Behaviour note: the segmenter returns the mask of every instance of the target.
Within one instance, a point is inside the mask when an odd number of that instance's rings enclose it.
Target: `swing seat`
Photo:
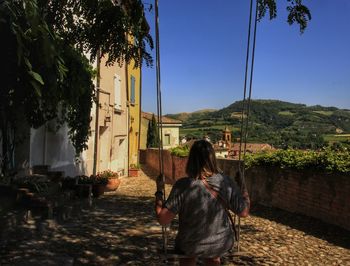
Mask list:
[[[167,249],[166,254],[163,249],[159,249],[158,252],[160,254],[167,260],[172,260],[184,258],[189,258],[188,256],[184,254],[180,254],[178,253],[173,249]]]
[[[236,252],[230,252],[225,254],[224,257],[226,258],[237,257],[244,256],[248,256],[248,252],[238,251],[234,251]]]
[[[164,250],[158,250],[158,253],[163,255],[165,261],[170,262],[172,262],[178,259],[187,258],[191,258],[184,254],[175,253],[177,252],[176,251],[172,249],[167,249],[167,251],[165,255]],[[227,259],[235,257],[241,257],[250,255],[247,253],[249,252],[239,251],[230,251],[224,254],[226,255],[222,256],[225,257]]]
[[[244,251],[238,251],[237,241],[236,243],[235,241],[235,245],[226,253],[225,253],[224,257],[229,258],[233,257],[248,256],[248,252]]]

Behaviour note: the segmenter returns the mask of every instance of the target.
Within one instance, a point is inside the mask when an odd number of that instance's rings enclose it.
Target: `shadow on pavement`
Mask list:
[[[61,223],[53,222],[51,226],[45,227],[36,223],[19,228],[10,234],[6,244],[1,247],[1,258],[0,265],[127,265],[161,265],[161,258],[157,251],[161,244],[161,228],[156,224],[153,214],[153,198],[145,197],[106,196],[95,201],[89,209],[82,209],[68,220]]]
[[[251,211],[252,216],[253,215],[283,224],[295,229],[302,231],[309,235],[325,240],[330,243],[345,248],[350,249],[350,232],[344,229],[337,226],[331,225],[314,218],[308,217],[304,215],[292,213],[280,209],[268,207],[260,205],[256,205]]]

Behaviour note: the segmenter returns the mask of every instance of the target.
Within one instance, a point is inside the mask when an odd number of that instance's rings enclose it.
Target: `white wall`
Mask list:
[[[167,149],[178,146],[179,144],[179,127],[173,126],[163,125],[162,131],[163,139],[163,148],[166,149]],[[167,144],[165,142],[166,135],[170,135],[170,142],[171,143]]]
[[[68,137],[68,128],[65,123],[57,132],[54,132],[54,123],[50,122],[47,127],[43,126],[37,129],[31,129],[30,144],[30,167],[37,165],[49,165],[51,171],[64,171],[65,175],[70,176],[74,176],[85,172],[84,165],[82,158],[75,159],[75,150]]]

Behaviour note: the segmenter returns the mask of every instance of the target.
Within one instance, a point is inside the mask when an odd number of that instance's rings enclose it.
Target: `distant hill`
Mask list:
[[[300,148],[316,148],[325,144],[325,139],[332,140],[331,136],[339,134],[350,134],[350,110],[333,107],[325,107],[318,105],[314,106],[310,106],[275,100],[252,100],[250,108],[250,113],[249,140],[261,142],[266,142],[279,147],[290,146]],[[221,138],[221,131],[225,126],[229,126],[235,137],[239,136],[240,123],[241,119],[242,101],[237,101],[225,108],[218,110],[203,110],[191,113],[183,113],[167,115],[172,118],[178,119],[183,121],[183,128],[180,132],[181,135],[188,135],[194,137],[201,137],[204,135],[209,135],[215,140]],[[345,137],[345,141],[350,140],[350,138]]]
[[[215,109],[202,109],[204,110],[200,110],[190,113],[185,112],[176,114],[170,114],[164,115],[171,118],[180,120],[184,122],[195,120],[199,120],[204,117],[205,117],[210,113],[218,111]]]

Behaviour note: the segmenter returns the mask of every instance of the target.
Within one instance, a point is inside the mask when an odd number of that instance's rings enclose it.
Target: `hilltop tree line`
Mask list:
[[[333,107],[311,106],[309,107],[303,104],[295,104],[286,102],[270,100],[253,100],[251,104],[251,111],[249,119],[248,138],[248,142],[259,142],[268,143],[279,148],[283,148],[318,149],[327,145],[323,135],[330,134],[336,134],[337,132],[350,133],[350,110],[343,110]],[[240,114],[242,107],[242,101],[237,101],[229,106],[218,111],[204,112],[197,112],[192,115],[188,114],[187,118],[183,123],[183,127],[181,134],[191,137],[200,138],[204,135],[209,135],[214,142],[221,139],[223,126],[231,126],[233,129],[232,133],[234,138],[238,138],[240,134],[241,119]],[[174,114],[169,116],[178,120],[179,115]],[[347,145],[347,141],[343,141],[343,145]]]

